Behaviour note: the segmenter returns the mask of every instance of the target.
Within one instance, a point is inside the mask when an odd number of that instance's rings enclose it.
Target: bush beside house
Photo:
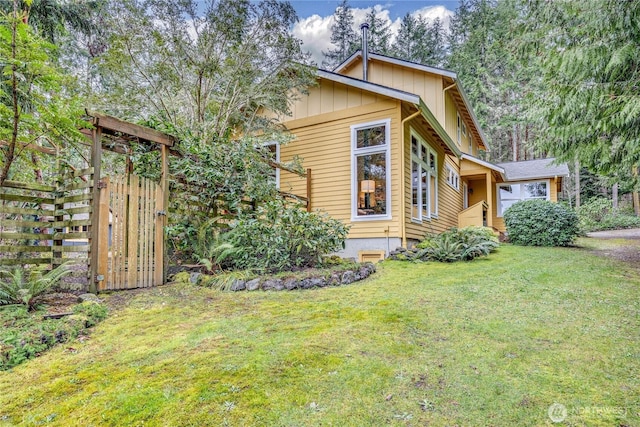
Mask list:
[[[527,200],[516,203],[507,209],[504,215],[504,219],[510,243],[528,246],[569,246],[579,234],[578,217],[574,211],[560,204],[544,200]]]

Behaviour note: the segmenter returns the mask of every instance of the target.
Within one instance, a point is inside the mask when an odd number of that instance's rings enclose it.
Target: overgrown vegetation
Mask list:
[[[640,217],[635,216],[634,212],[629,212],[621,210],[616,211],[613,208],[611,200],[600,197],[595,197],[582,204],[577,210],[579,220],[580,228],[583,232],[640,227]]]
[[[68,342],[76,338],[88,329],[107,317],[107,306],[93,302],[85,302],[74,306],[73,315],[64,317],[60,319],[51,319],[43,320],[42,316],[47,312],[43,309],[29,310],[23,305],[9,305],[0,307],[0,352],[0,371],[9,369],[25,361],[40,355],[46,350],[60,343]]]
[[[0,270],[0,305],[15,304],[21,304],[26,305],[29,310],[33,309],[37,297],[47,292],[59,282],[62,278],[71,273],[67,265],[63,264],[50,271],[45,271],[40,268],[35,268],[31,269],[27,272],[24,267],[18,266],[11,270]]]
[[[342,249],[349,229],[343,223],[324,214],[307,212],[299,207],[290,205],[280,200],[275,200],[266,203],[257,208],[256,213],[243,213],[232,225],[224,240],[232,246],[233,250],[226,250],[226,254],[233,255],[219,261],[226,261],[232,268],[242,270],[246,269],[271,272],[318,266],[322,264],[322,256]]]
[[[505,246],[490,256],[468,264],[383,262],[377,274],[363,285],[313,289],[306,292],[223,293],[196,286],[165,286],[134,293],[107,296],[123,307],[93,331],[89,340],[55,348],[37,359],[0,374],[0,421],[10,425],[70,425],[291,425],[390,426],[457,425],[551,425],[547,410],[555,401],[567,407],[566,425],[611,426],[640,426],[636,395],[640,395],[640,319],[637,314],[640,285],[638,273],[616,262],[591,255],[582,249]]]
[[[490,228],[472,226],[461,229],[454,227],[440,234],[429,235],[422,241],[417,244],[414,249],[392,256],[397,260],[426,261],[452,262],[461,261],[470,261],[478,257],[488,255],[499,247],[498,240]]]
[[[508,208],[504,214],[504,219],[510,242],[518,245],[537,246],[566,246],[571,244],[579,234],[578,217],[574,211],[560,204],[545,200],[534,199],[518,202]]]

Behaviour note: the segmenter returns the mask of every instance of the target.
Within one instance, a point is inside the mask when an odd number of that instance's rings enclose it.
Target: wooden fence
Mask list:
[[[59,185],[55,187],[41,184],[6,181],[0,189],[0,267],[7,268],[17,265],[23,265],[51,269],[63,263],[70,266],[72,273],[64,281],[61,286],[71,288],[84,288],[88,280],[90,241],[93,170],[89,168],[82,170],[68,173],[61,176]]]

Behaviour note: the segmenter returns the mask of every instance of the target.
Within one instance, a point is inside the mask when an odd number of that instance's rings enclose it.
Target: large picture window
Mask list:
[[[386,219],[391,218],[390,207],[390,119],[385,121],[368,123],[351,127],[352,150],[352,219]]]
[[[411,135],[411,170],[412,176],[411,180],[412,184],[412,219],[418,221],[437,216],[437,153],[430,147],[416,134],[412,130]]]
[[[514,204],[520,201],[534,199],[550,200],[549,187],[549,181],[533,181],[535,182],[515,183],[503,183],[497,185],[498,192],[498,216],[502,217],[505,211]]]

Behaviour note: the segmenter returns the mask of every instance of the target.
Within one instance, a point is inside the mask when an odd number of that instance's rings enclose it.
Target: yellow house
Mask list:
[[[366,260],[381,259],[398,246],[407,247],[422,239],[426,233],[439,233],[453,226],[484,225],[503,232],[502,211],[516,200],[537,197],[556,200],[562,177],[568,174],[566,166],[551,166],[549,160],[528,162],[525,174],[514,164],[496,165],[480,159],[478,153],[487,150],[485,138],[455,73],[372,53],[365,46],[332,71],[317,70],[317,84],[293,103],[290,116],[277,118],[295,137],[293,141],[277,149],[278,161],[288,162],[298,155],[312,171],[310,198],[311,208],[321,210],[351,226],[345,250],[341,255]],[[293,174],[283,170],[278,175],[280,190],[304,195],[306,185]]]

